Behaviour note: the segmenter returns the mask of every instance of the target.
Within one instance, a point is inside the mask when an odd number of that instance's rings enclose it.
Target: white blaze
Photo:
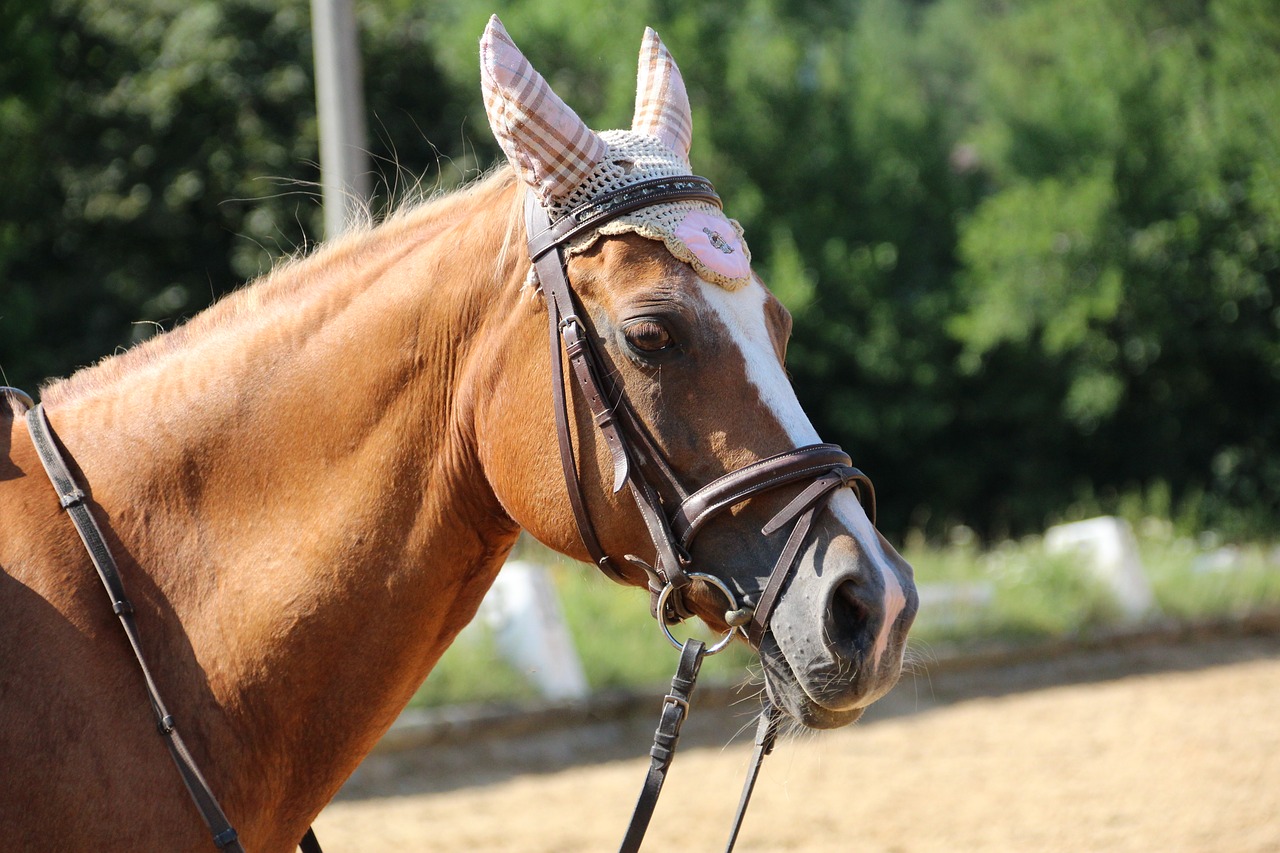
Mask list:
[[[772,413],[796,447],[821,442],[817,432],[801,407],[778,359],[766,324],[764,307],[768,294],[758,280],[753,281],[734,292],[702,281],[702,296],[729,331],[741,351],[750,383],[756,388],[763,403]],[[859,544],[865,554],[881,574],[884,588],[883,619],[873,651],[873,667],[878,667],[893,625],[906,603],[901,584],[864,509],[849,490],[841,489],[834,494],[828,506]]]
[[[728,330],[739,348],[745,362],[748,379],[757,390],[765,406],[771,410],[796,447],[821,442],[818,434],[800,405],[779,361],[766,323],[764,308],[768,294],[758,280],[753,281],[734,292],[701,281],[704,299]]]

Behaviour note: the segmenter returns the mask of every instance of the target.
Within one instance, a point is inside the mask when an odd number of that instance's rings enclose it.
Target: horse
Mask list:
[[[41,388],[42,410],[127,585],[146,657],[195,759],[249,850],[290,850],[396,717],[477,608],[522,529],[560,554],[599,565],[628,586],[668,588],[679,569],[655,542],[636,497],[617,483],[618,452],[562,370],[571,356],[545,352],[550,301],[527,246],[526,210],[558,210],[602,197],[601,174],[622,186],[687,174],[691,124],[686,90],[671,56],[650,29],[642,47],[636,113],[631,130],[593,132],[545,85],[494,17],[480,42],[486,111],[508,161],[459,189],[390,215],[286,262],[168,332]],[[157,734],[136,663],[84,548],[43,471],[15,395],[0,410],[0,826],[13,849],[208,849],[209,838]],[[698,189],[692,197],[630,211],[551,250],[571,284],[577,312],[568,320],[597,354],[605,393],[622,400],[677,482],[707,484],[819,440],[783,372],[790,316],[750,268],[745,238]],[[897,681],[917,600],[910,567],[878,531],[846,478],[824,488],[763,631],[738,633],[760,651],[768,694],[784,714],[810,729],[847,725]],[[725,599],[757,605],[783,543],[761,533],[810,483],[795,481],[774,489],[732,494],[678,561],[697,567],[680,587],[680,609],[731,632]],[[565,434],[574,481],[565,479],[553,405],[556,382],[572,402]],[[680,502],[665,480],[653,486],[660,507]],[[575,489],[592,532],[570,505]],[[655,609],[665,627],[671,599]]]

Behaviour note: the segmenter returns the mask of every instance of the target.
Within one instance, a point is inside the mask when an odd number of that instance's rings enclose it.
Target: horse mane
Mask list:
[[[269,272],[226,295],[171,330],[158,334],[118,354],[108,356],[64,379],[53,379],[41,387],[41,399],[50,405],[70,403],[109,388],[198,343],[217,337],[226,337],[232,346],[245,327],[261,325],[286,312],[296,312],[306,301],[323,298],[325,291],[320,282],[337,278],[328,273],[358,264],[360,257],[380,247],[409,239],[426,240],[456,222],[458,218],[488,208],[488,215],[477,227],[501,229],[501,243],[495,258],[495,269],[502,270],[507,264],[521,218],[523,191],[512,169],[503,164],[457,188],[422,199],[411,199],[398,205],[378,223],[369,215],[344,234],[319,244],[313,249],[280,258]],[[503,209],[499,198],[518,184],[510,209]]]

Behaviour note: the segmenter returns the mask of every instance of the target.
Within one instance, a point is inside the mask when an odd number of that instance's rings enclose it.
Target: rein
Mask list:
[[[35,404],[31,397],[18,389],[0,386],[0,396],[8,396],[25,410],[25,421],[35,450],[63,508],[68,514],[90,557],[133,652],[136,663],[143,677],[147,697],[155,718],[158,733],[163,737],[182,780],[211,834],[214,845],[227,853],[245,853],[236,833],[178,731],[174,718],[165,705],[143,652],[133,604],[127,596],[118,567],[98,525],[85,501],[86,494],[78,485],[57,445],[42,404]],[[305,853],[322,853],[313,829],[309,828],[298,846]]]
[[[871,482],[836,444],[813,444],[780,453],[726,474],[690,494],[684,489],[635,414],[623,391],[612,393],[599,380],[604,373],[568,278],[563,246],[578,236],[632,210],[678,200],[695,200],[721,207],[720,199],[707,179],[690,176],[642,181],[583,204],[554,222],[532,192],[526,195],[526,226],[529,254],[547,306],[557,442],[570,503],[582,542],[597,567],[614,581],[625,582],[614,560],[602,547],[586,508],[570,430],[574,398],[565,383],[562,352],[576,387],[608,449],[612,464],[614,494],[628,486],[656,551],[653,564],[628,553],[624,558],[647,573],[652,612],[669,641],[682,652],[671,692],[666,695],[651,754],[652,762],[619,853],[638,851],[672,759],[703,655],[720,652],[738,632],[758,650],[781,591],[793,571],[813,522],[837,488],[852,488],[875,523],[874,489]],[[722,579],[692,569],[691,545],[697,533],[716,515],[745,500],[779,487],[808,483],[761,531],[765,537],[794,524],[770,574],[754,603],[738,601]],[[695,579],[718,588],[730,605],[724,615],[730,631],[709,649],[696,639],[679,643],[668,626],[690,615],[683,593]],[[755,750],[725,853],[732,851],[764,756],[772,750],[781,712],[766,698],[758,726]],[[681,503],[669,518],[645,471],[655,472],[680,497]]]

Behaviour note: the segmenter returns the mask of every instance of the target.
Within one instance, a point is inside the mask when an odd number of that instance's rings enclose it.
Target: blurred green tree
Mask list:
[[[965,307],[949,325],[964,347],[960,362],[969,373],[992,377],[994,365],[1013,358],[1035,363],[1055,382],[1030,381],[1017,391],[1041,412],[1025,429],[1056,418],[1068,426],[1063,456],[1073,467],[1034,508],[1038,513],[1064,501],[1062,487],[1117,492],[1168,482],[1175,500],[1204,495],[1211,515],[1232,506],[1246,524],[1271,530],[1280,511],[1280,299],[1280,174],[1280,14],[1267,0],[1220,0],[1210,3],[1083,0],[1074,3],[1036,2],[988,22],[975,78],[981,108],[968,130],[991,188],[961,223],[959,249],[964,268],[956,283]]]
[[[0,102],[0,155],[11,171],[10,191],[0,198],[0,361],[11,383],[31,388],[45,376],[60,375],[154,334],[209,304],[213,299],[270,268],[275,259],[306,248],[308,235],[319,234],[317,150],[309,9],[307,0],[62,0],[33,4],[5,0],[0,10],[0,48],[5,51]],[[440,172],[431,139],[458,139],[462,99],[444,83],[422,39],[422,16],[388,16],[375,7],[361,16],[375,165],[392,191],[408,195],[419,175]],[[442,180],[458,181],[454,167]],[[466,167],[460,139],[455,152]]]
[[[844,444],[881,484],[884,528],[941,531],[961,521],[990,534],[1034,530],[1082,499],[1103,510],[1144,489],[1199,512],[1194,521],[1271,532],[1280,507],[1280,23],[1273,0],[930,0],[709,0],[694,7],[665,0],[512,0],[500,10],[506,25],[554,86],[595,128],[627,126],[631,116],[637,48],[644,25],[655,26],[682,66],[695,112],[694,168],[713,180],[747,230],[757,269],[797,317],[789,363],[799,395],[824,436]],[[12,187],[0,203],[0,363],[18,385],[73,368],[190,314],[318,233],[309,15],[305,0],[54,0],[47,8],[0,0],[0,152]],[[445,188],[498,158],[479,101],[476,43],[493,3],[384,0],[359,4],[373,145],[388,197],[412,197],[418,178]]]

